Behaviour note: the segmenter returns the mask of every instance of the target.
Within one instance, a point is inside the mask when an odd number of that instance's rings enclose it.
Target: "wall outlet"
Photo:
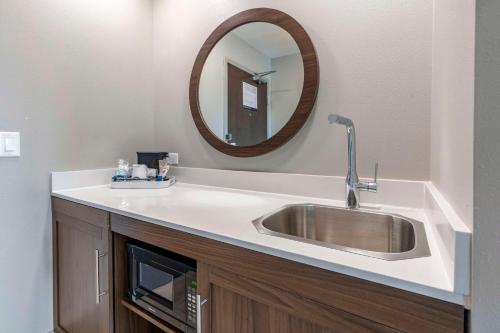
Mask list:
[[[170,165],[178,165],[179,163],[179,154],[177,153],[170,153],[169,151],[167,159],[167,163]]]
[[[20,132],[0,132],[0,157],[20,157]]]

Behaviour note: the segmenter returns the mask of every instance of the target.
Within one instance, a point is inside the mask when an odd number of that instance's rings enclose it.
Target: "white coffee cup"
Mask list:
[[[140,164],[134,164],[132,167],[132,178],[145,179],[147,179],[148,168],[146,165]]]
[[[156,169],[149,168],[147,172],[147,176],[150,177],[156,177],[158,172],[158,170]]]

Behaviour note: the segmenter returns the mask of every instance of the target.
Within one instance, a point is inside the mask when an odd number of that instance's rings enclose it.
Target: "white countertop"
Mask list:
[[[453,284],[450,280],[433,229],[426,216],[424,209],[389,206],[381,206],[381,211],[400,214],[424,223],[432,255],[428,257],[396,261],[388,261],[258,233],[252,221],[285,205],[297,203],[312,203],[343,207],[343,202],[318,198],[270,193],[191,184],[179,182],[171,188],[151,190],[115,190],[106,185],[53,190],[53,196],[171,228],[314,266],[440,299],[464,305],[466,298],[462,293],[454,291]]]

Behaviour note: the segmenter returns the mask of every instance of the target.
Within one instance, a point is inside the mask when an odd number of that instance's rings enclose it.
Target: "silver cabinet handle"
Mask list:
[[[203,301],[201,295],[197,295],[196,298],[196,314],[197,318],[196,323],[196,332],[198,333],[202,333],[202,306],[209,300],[205,299]]]
[[[107,253],[101,254],[100,255],[99,250],[95,249],[95,267],[96,277],[95,275],[96,281],[96,304],[99,305],[100,303],[100,298],[105,295],[108,293],[106,292],[101,292],[100,289],[100,277],[99,262],[100,258],[101,258],[107,255]]]

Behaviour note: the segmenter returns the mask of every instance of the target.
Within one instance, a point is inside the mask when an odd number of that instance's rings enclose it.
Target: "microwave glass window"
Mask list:
[[[149,265],[143,263],[139,263],[139,283],[141,287],[173,303],[173,290],[174,276],[163,271],[157,269]]]

